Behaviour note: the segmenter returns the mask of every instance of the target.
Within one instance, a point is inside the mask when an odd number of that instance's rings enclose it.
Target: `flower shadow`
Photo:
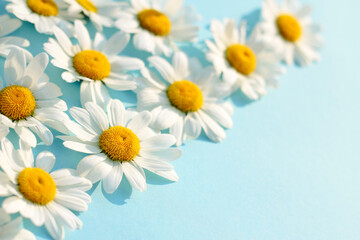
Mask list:
[[[206,58],[206,54],[207,48],[205,44],[205,42],[201,41],[201,42],[194,44],[181,44],[180,46],[180,50],[186,53],[189,57],[190,58],[194,58],[198,59],[203,66],[207,66],[211,64],[210,63]]]
[[[48,239],[52,239],[52,238],[46,229],[44,225],[40,227],[37,227],[31,222],[32,221],[26,218],[23,218],[23,223],[24,227],[33,233],[37,238]]]
[[[245,21],[246,21],[247,29],[247,35],[249,36],[257,24],[258,23],[261,21],[261,9],[259,8],[252,11],[247,14],[246,14],[240,18],[240,22]]]
[[[162,177],[158,175],[147,170],[145,170],[146,176],[146,178],[147,184],[156,185],[165,185],[175,183],[175,182]]]
[[[251,104],[255,102],[255,101],[248,98],[241,90],[236,90],[230,97],[230,98],[233,104],[237,107],[244,107]]]
[[[102,183],[101,185],[103,196],[109,201],[114,204],[118,205],[122,205],[126,204],[127,200],[130,199],[130,198],[132,194],[132,188],[124,175],[119,186],[115,192],[110,194],[105,192],[104,188],[102,187]]]

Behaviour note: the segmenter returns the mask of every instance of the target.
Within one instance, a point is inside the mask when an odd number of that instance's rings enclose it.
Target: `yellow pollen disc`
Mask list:
[[[49,203],[54,200],[56,192],[56,185],[53,179],[50,174],[43,170],[39,168],[26,168],[21,171],[17,179],[18,187],[19,190],[26,199],[36,204],[45,205]]]
[[[76,0],[79,5],[80,5],[88,11],[95,12],[96,14],[97,10],[97,7],[89,0]]]
[[[27,0],[26,2],[28,7],[35,13],[45,16],[55,16],[58,14],[59,10],[57,4],[52,0]]]
[[[134,159],[139,153],[140,149],[140,142],[138,138],[130,129],[120,126],[114,126],[104,131],[101,135],[99,139],[99,145],[102,152],[108,156],[111,160],[116,161],[130,161]]]
[[[256,68],[257,62],[256,57],[253,51],[248,47],[244,45],[239,44],[235,44],[227,48],[226,53],[226,58],[229,64],[240,73],[244,75],[248,75],[252,73]]]
[[[153,9],[148,9],[140,12],[137,16],[139,22],[141,27],[154,34],[155,35],[161,36],[165,36],[169,34],[171,29],[171,23],[168,17],[162,13]]]
[[[100,52],[95,50],[85,50],[76,54],[73,58],[73,66],[78,73],[82,76],[89,78],[93,80],[101,80],[109,76],[111,71],[111,66],[106,56]]]
[[[296,18],[290,15],[288,15],[284,14],[279,16],[276,21],[277,26],[280,34],[284,39],[291,42],[295,42],[301,37],[302,31],[300,24]]]
[[[197,111],[197,110],[202,109],[201,108],[203,104],[203,96],[201,91],[197,85],[191,82],[186,80],[181,80],[183,81],[178,81],[173,83],[168,87],[167,91],[167,95],[169,100],[172,105],[181,111],[185,113]]]
[[[4,115],[10,119],[16,121],[25,119],[33,114],[36,108],[36,102],[35,98],[32,93],[28,88],[20,86],[15,85],[9,86],[5,88],[0,91],[0,113]]]

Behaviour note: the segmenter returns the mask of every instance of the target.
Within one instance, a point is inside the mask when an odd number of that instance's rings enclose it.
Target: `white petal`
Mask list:
[[[16,48],[13,48],[6,59],[4,66],[4,73],[5,81],[6,85],[14,85],[14,84],[18,78],[19,79],[24,76],[23,75],[25,70],[26,65],[25,54],[20,50]]]
[[[127,33],[121,32],[117,32],[110,38],[104,47],[103,52],[104,54],[109,55],[118,55],[127,45],[130,39],[130,35]]]
[[[168,148],[175,144],[176,140],[173,135],[167,134],[158,134],[158,135],[151,137],[142,141],[141,144],[141,148],[144,150],[150,149],[148,150],[155,149],[163,149]]]
[[[88,31],[82,22],[78,20],[76,20],[75,23],[75,28],[76,36],[82,49],[82,50],[86,50],[91,48],[91,41],[90,36]]]
[[[105,192],[109,193],[113,193],[117,189],[121,182],[123,174],[122,164],[118,163],[120,164],[114,164],[114,166],[109,173],[103,180],[103,185]]]
[[[6,212],[11,214],[19,212],[26,206],[26,204],[24,200],[19,198],[15,196],[13,196],[5,199],[2,205],[3,208]]]
[[[189,138],[196,139],[201,133],[201,125],[200,121],[196,118],[195,114],[187,114],[189,115],[185,118],[184,125],[184,131]]]
[[[134,131],[135,133],[143,128],[147,127],[150,124],[151,120],[151,116],[150,112],[146,111],[143,111],[136,115],[129,123],[127,127]]]
[[[38,81],[43,74],[49,62],[49,58],[47,54],[45,53],[40,53],[31,60],[25,71],[24,76],[28,76],[35,84]],[[32,85],[28,86],[31,87]]]
[[[78,175],[82,175],[87,173],[92,170],[95,166],[102,162],[106,160],[107,157],[103,154],[98,154],[96,155],[92,155],[84,157],[79,163],[77,167],[76,171]]]
[[[148,58],[149,63],[153,65],[163,78],[170,83],[172,83],[177,80],[180,80],[176,78],[175,72],[172,66],[164,59],[160,57],[154,56]]]
[[[64,146],[75,151],[91,154],[101,153],[101,149],[97,146],[95,145],[91,145],[88,143],[83,143],[72,141],[67,141],[63,142],[63,144]]]
[[[124,126],[124,122],[125,108],[123,104],[118,100],[111,100],[108,105],[107,107],[107,111],[109,120],[111,126]]]
[[[16,126],[15,129],[15,131],[21,139],[22,140],[28,144],[29,146],[34,147],[37,145],[37,141],[35,136],[30,130],[25,127],[20,127]]]
[[[136,33],[133,38],[133,43],[136,49],[137,49],[153,53],[155,53],[155,41],[154,36],[153,36],[149,33],[146,31],[141,31],[140,33]]]
[[[136,189],[142,192],[146,190],[146,181],[145,174],[142,168],[137,165],[136,163],[132,162],[123,162],[122,165],[123,170],[126,177],[131,186]]]
[[[182,117],[180,118],[178,118],[178,119],[175,123],[169,130],[170,134],[172,134],[175,138],[176,142],[176,146],[181,146],[185,139],[184,130],[184,118]]]
[[[105,161],[102,161],[99,163],[92,169],[87,173],[86,172],[85,177],[91,181],[93,183],[94,183],[101,180],[107,176],[113,167],[113,162],[110,160],[106,159]]]
[[[200,112],[199,115],[201,118],[202,122],[202,126],[206,135],[213,141],[215,142],[219,142],[225,139],[226,135],[224,129],[221,127],[205,113],[204,112]]]
[[[150,159],[156,159],[164,161],[172,161],[177,159],[181,157],[183,152],[182,151],[181,149],[175,148],[169,148],[167,149],[152,149],[140,150],[140,155],[145,158]]]
[[[94,121],[97,125],[100,130],[104,131],[108,129],[109,128],[109,124],[106,113],[105,113],[103,109],[94,103],[93,102],[89,102],[85,104],[85,107],[87,111],[88,111]]]
[[[42,151],[44,152],[39,153],[36,159],[36,167],[38,167],[46,171],[46,172],[50,172],[52,169],[55,163],[55,157],[53,153],[46,151]]]
[[[185,53],[181,52],[175,52],[173,58],[173,63],[174,69],[176,76],[177,79],[185,79],[188,77],[189,73],[189,67],[188,58]]]

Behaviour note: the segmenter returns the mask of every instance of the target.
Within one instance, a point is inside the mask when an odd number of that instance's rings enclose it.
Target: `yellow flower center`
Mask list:
[[[301,37],[302,31],[301,26],[298,20],[294,17],[293,16],[284,14],[279,16],[276,21],[277,26],[280,34],[284,39],[291,42],[295,42]]]
[[[172,105],[181,111],[185,113],[197,111],[197,110],[202,109],[201,108],[203,104],[203,96],[201,91],[197,85],[191,82],[186,80],[181,80],[183,81],[177,81],[173,83],[168,87],[167,91],[167,95],[169,100]]]
[[[36,204],[45,205],[49,203],[54,200],[56,192],[56,185],[53,179],[50,174],[43,170],[39,168],[26,168],[21,171],[17,179],[18,185],[19,190],[26,199]]]
[[[96,14],[97,10],[97,7],[89,0],[76,0],[79,5],[80,5],[88,11],[95,12]]]
[[[52,0],[27,0],[26,2],[28,7],[35,13],[39,14],[37,15],[50,16],[55,16],[58,14],[59,10],[57,4]]]
[[[15,85],[9,86],[5,88],[0,91],[0,113],[4,115],[13,121],[17,121],[25,119],[33,114],[36,108],[36,102],[35,98],[32,93],[28,88],[20,86]]]
[[[153,9],[148,9],[141,11],[137,16],[137,17],[141,27],[154,34],[155,35],[161,36],[165,36],[169,34],[171,29],[171,23],[168,17],[162,13]]]
[[[134,159],[139,153],[140,149],[140,142],[137,136],[130,129],[120,126],[114,126],[104,131],[100,136],[99,141],[99,145],[102,152],[108,156],[111,160],[116,161],[130,161]]]
[[[95,50],[85,50],[76,54],[73,58],[73,66],[78,73],[82,76],[89,78],[93,80],[101,80],[109,76],[111,71],[111,66],[106,56],[100,52]]]
[[[235,44],[227,48],[226,53],[226,58],[229,64],[240,73],[244,75],[248,75],[252,73],[256,68],[257,62],[256,57],[253,51],[248,47],[244,45],[239,44]]]

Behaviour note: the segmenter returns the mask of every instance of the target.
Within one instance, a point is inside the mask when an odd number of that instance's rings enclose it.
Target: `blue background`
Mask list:
[[[84,224],[82,230],[66,233],[67,239],[154,239],[158,240],[203,239],[290,240],[360,240],[360,157],[360,120],[359,37],[359,20],[358,11],[360,4],[358,0],[306,0],[314,7],[313,18],[324,26],[325,45],[322,51],[323,61],[308,68],[289,67],[287,74],[281,77],[281,87],[256,102],[249,102],[238,94],[231,99],[235,103],[234,127],[227,131],[227,138],[220,144],[211,143],[203,136],[197,140],[188,142],[183,146],[184,156],[173,163],[180,178],[179,183],[172,183],[152,174],[148,174],[148,190],[143,193],[132,190],[125,178],[114,195],[105,195],[99,183],[91,191],[92,201],[87,212],[79,214]],[[202,15],[200,40],[211,37],[207,27],[211,19],[234,18],[240,20],[241,16],[250,15],[253,19],[261,5],[261,0],[242,1],[226,0],[199,0],[193,1],[185,0],[186,4],[193,4]],[[50,147],[40,146],[34,151],[51,150],[57,157],[56,167],[74,167],[84,155],[65,149],[59,139]],[[65,99],[70,107],[79,105],[79,84],[67,84],[60,77],[61,71],[50,65],[46,72],[63,90]],[[37,34],[31,24],[26,24],[12,35],[25,36],[31,41],[30,51],[34,54],[39,53],[48,36]],[[133,93],[111,92],[112,96],[134,105],[135,99]],[[35,232],[40,240],[50,238],[44,228],[36,229],[26,219],[25,226]],[[197,56],[206,64],[202,52],[185,45],[184,50],[192,56]],[[149,56],[129,48],[126,53],[144,57]],[[4,13],[5,2],[0,2],[0,13]],[[108,36],[112,34],[112,30],[106,30]]]

